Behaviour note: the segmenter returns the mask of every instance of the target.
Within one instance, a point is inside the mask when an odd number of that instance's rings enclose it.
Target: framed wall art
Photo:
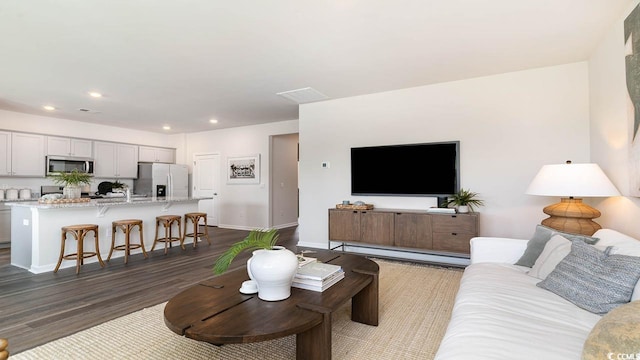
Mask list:
[[[260,184],[260,154],[255,155],[252,155],[236,157],[227,157],[227,184]]]

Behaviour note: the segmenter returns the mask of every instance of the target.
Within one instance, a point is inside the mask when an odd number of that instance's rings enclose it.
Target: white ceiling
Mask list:
[[[164,133],[163,125],[171,125],[170,133],[191,132],[298,119],[298,105],[275,94],[309,86],[333,99],[532,68],[586,60],[599,40],[629,4],[629,0],[336,0],[315,1],[295,0],[179,0],[1,0],[0,5],[0,108],[9,110]],[[100,99],[89,98],[88,91],[99,91],[105,95]],[[49,113],[41,108],[49,103],[59,109]],[[215,126],[207,122],[211,117],[219,120]]]

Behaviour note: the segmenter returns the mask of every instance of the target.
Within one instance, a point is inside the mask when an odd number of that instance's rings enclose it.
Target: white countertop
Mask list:
[[[25,207],[42,209],[77,208],[90,208],[110,206],[119,206],[142,205],[161,204],[185,202],[190,202],[202,200],[211,199],[211,197],[163,197],[159,198],[153,197],[135,197],[128,201],[124,198],[110,198],[94,199],[85,202],[71,203],[40,203],[36,200],[26,201],[4,202],[6,206]]]

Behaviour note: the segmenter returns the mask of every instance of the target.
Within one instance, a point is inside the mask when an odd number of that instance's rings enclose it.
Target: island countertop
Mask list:
[[[134,197],[128,200],[122,197],[114,197],[110,198],[92,199],[88,201],[78,202],[55,202],[51,203],[31,201],[6,202],[4,205],[18,207],[24,207],[42,209],[64,209],[90,207],[119,206],[141,205],[175,203],[188,202],[211,199],[211,197]]]

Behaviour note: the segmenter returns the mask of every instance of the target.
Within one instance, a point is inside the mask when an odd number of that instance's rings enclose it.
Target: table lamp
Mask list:
[[[619,192],[597,164],[572,164],[570,160],[563,164],[546,165],[542,167],[529,186],[526,193],[531,195],[550,196],[561,196],[561,202],[547,206],[542,211],[550,217],[542,221],[542,225],[561,231],[589,235],[591,235],[602,227],[591,219],[601,216],[600,211],[582,202],[582,197],[599,197],[620,196]]]

